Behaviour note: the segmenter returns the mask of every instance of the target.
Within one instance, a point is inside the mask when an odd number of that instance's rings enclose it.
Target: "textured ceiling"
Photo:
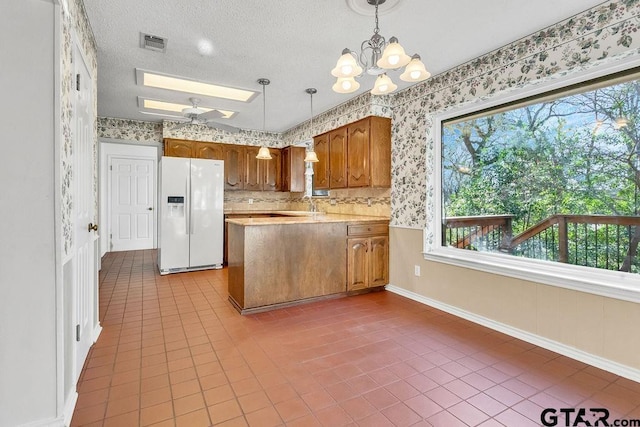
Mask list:
[[[149,0],[83,0],[98,44],[98,116],[153,121],[161,121],[161,117],[142,114],[137,101],[138,96],[188,104],[189,94],[135,86],[135,67],[220,84],[261,91],[257,78],[265,77],[272,81],[266,88],[266,131],[282,132],[310,118],[309,96],[303,90],[315,86],[319,91],[314,97],[314,113],[318,114],[368,90],[373,86],[374,78],[370,76],[360,78],[361,87],[358,92],[346,95],[336,94],[330,89],[335,79],[329,74],[344,47],[358,50],[361,43],[373,34],[374,18],[353,11],[348,3],[360,4],[354,9],[367,10],[366,0]],[[388,0],[395,5],[389,9],[380,6],[379,33],[387,38],[396,35],[409,54],[418,53],[429,71],[434,75],[599,4],[601,0]],[[203,97],[200,105],[237,111],[236,117],[225,123],[245,129],[263,129],[263,103],[260,95],[248,104]],[[169,38],[166,53],[144,50],[139,47],[140,32]],[[200,54],[198,46],[204,39],[214,46],[210,54]],[[409,85],[399,80],[399,72],[390,72],[391,77],[401,90]]]

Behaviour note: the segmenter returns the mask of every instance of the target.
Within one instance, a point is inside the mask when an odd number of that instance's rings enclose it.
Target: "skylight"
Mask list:
[[[243,102],[250,102],[258,93],[254,91],[212,84],[194,80],[140,69],[136,69],[136,84],[144,86],[158,88],[220,98]]]

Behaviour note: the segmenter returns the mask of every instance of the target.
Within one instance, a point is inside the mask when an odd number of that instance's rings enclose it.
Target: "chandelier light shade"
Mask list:
[[[432,75],[426,69],[418,54],[414,54],[411,58],[411,61],[407,65],[404,72],[400,75],[400,79],[407,82],[417,82],[422,81],[427,79]]]
[[[266,90],[265,92],[266,85],[270,85],[270,80],[265,78],[259,78],[258,82],[263,88],[263,133],[266,133]],[[257,159],[266,160],[271,160],[272,158],[269,149],[265,146],[261,146],[258,153],[256,157]]]
[[[345,94],[355,92],[361,85],[354,79],[365,74],[378,76],[371,93],[375,95],[386,95],[398,88],[387,74],[388,70],[396,70],[406,66],[400,78],[407,82],[419,82],[432,76],[426,69],[418,54],[408,56],[396,37],[391,37],[388,42],[379,32],[378,11],[379,6],[387,0],[367,0],[368,4],[375,7],[375,23],[374,34],[368,39],[362,42],[359,54],[347,48],[343,50],[341,55],[331,73],[337,79],[332,88],[335,92]]]
[[[393,83],[386,73],[380,75],[376,80],[374,87],[370,92],[375,95],[385,95],[390,93],[397,89],[397,85]]]
[[[313,122],[313,95],[318,92],[316,88],[309,88],[304,91],[310,95],[310,106],[311,116],[310,120],[311,138],[309,145],[310,150],[307,151],[305,157],[304,162],[319,162],[317,155],[314,150],[313,133],[314,133]]]
[[[338,60],[335,68],[330,72],[334,77],[343,78],[354,77],[361,74],[364,70],[358,64],[355,57],[349,49],[345,48],[342,53],[342,56]]]
[[[411,57],[406,54],[404,48],[399,43],[397,37],[391,37],[383,52],[382,57],[377,62],[377,66],[384,69],[396,69],[407,65],[411,61]]]
[[[338,93],[350,93],[354,92],[359,89],[360,85],[353,77],[339,77],[336,82],[332,87],[333,90]]]

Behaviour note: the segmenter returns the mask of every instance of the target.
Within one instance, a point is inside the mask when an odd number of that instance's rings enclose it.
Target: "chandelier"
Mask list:
[[[387,0],[367,0],[368,4],[375,6],[375,26],[374,33],[369,39],[362,42],[359,55],[346,47],[331,73],[337,79],[332,88],[337,93],[351,93],[359,89],[360,85],[354,78],[365,74],[377,76],[374,86],[370,92],[375,95],[386,95],[398,88],[387,74],[387,71],[405,67],[400,79],[407,82],[419,82],[425,80],[431,76],[423,64],[419,55],[408,56],[396,37],[391,37],[388,41],[379,33],[378,16],[378,6],[382,4]]]

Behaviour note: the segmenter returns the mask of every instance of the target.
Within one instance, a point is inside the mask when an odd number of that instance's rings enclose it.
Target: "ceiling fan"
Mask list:
[[[214,120],[225,116],[224,114],[218,110],[214,109],[207,111],[198,107],[200,100],[199,98],[191,97],[189,99],[193,106],[182,109],[182,114],[187,121],[182,120],[181,124],[177,125],[174,129],[178,129],[191,124],[196,124],[205,125],[209,127],[223,130],[232,133],[237,133],[240,129],[236,127],[220,123]]]

